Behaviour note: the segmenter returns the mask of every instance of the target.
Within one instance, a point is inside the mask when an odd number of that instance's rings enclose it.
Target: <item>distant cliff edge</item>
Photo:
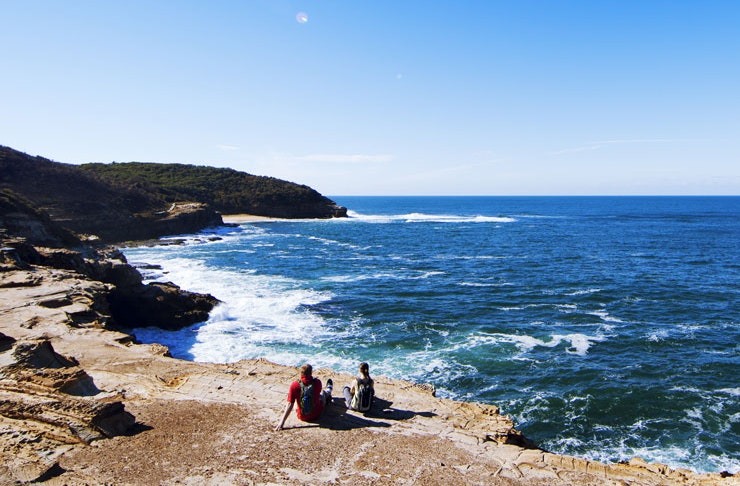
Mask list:
[[[346,210],[309,187],[269,177],[256,176],[229,169],[179,164],[125,163],[71,165],[33,156],[0,145],[0,190],[8,190],[22,197],[57,224],[80,235],[94,235],[107,243],[155,238],[170,234],[194,232],[209,226],[222,224],[221,214],[243,213],[280,218],[323,218],[346,217]]]

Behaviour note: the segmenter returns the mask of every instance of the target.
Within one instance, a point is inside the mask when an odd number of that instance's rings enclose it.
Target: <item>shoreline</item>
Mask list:
[[[722,469],[713,469],[705,468],[703,463],[699,463],[695,460],[691,461],[675,461],[675,455],[671,456],[665,453],[661,453],[659,447],[655,447],[650,451],[645,452],[645,457],[651,461],[655,461],[668,462],[674,468],[690,468],[700,474],[713,471],[719,472]],[[629,460],[631,455],[627,453],[620,455],[615,455],[599,454],[599,449],[593,449],[583,450],[586,448],[582,448],[579,452],[584,458],[587,453],[592,458],[599,458],[603,461],[616,460]],[[254,217],[253,215],[244,214],[240,215],[229,215],[235,220],[242,220],[247,221],[251,218],[255,218],[255,220],[264,220],[270,218]],[[547,415],[540,418],[544,423],[551,422],[557,422],[563,415],[556,415],[550,420]],[[269,358],[270,354],[269,350],[264,350],[259,354],[252,354],[248,357],[265,356]],[[542,440],[544,444],[548,444],[547,440],[552,436],[545,436],[539,435],[538,439]],[[205,292],[218,287],[209,286],[201,287],[200,291]],[[179,349],[179,344],[175,341],[169,341],[169,345],[173,345],[173,349]],[[493,405],[499,405],[494,398],[487,402]],[[733,466],[729,465],[724,466],[731,471],[736,472]],[[285,360],[282,364],[292,365],[296,363]],[[191,359],[188,354],[179,354],[186,359]],[[712,466],[723,465],[718,460]],[[211,353],[210,358],[202,358],[205,359],[212,359],[217,357]],[[322,364],[329,366],[332,363],[324,361]],[[568,435],[568,429],[563,429],[564,435]],[[633,449],[631,454],[641,454]],[[536,388],[528,394],[537,393]],[[453,396],[447,395],[448,398],[456,398]],[[569,435],[573,438],[577,432],[573,432],[574,435]],[[568,451],[561,451],[561,453],[568,453]],[[205,275],[200,278],[205,280]],[[653,455],[651,454],[657,451],[657,454]],[[147,342],[152,342],[152,340],[147,340]],[[666,452],[671,450],[667,448]],[[279,362],[283,360],[278,359]],[[227,301],[230,299],[224,299]],[[199,355],[202,357],[205,355]],[[557,448],[557,446],[552,447]]]
[[[495,405],[438,398],[431,387],[375,375],[378,402],[370,414],[347,411],[338,395],[318,424],[299,423],[293,412],[280,432],[273,431],[284,409],[288,385],[299,376],[297,367],[279,365],[262,358],[226,364],[201,363],[173,358],[162,344],[138,344],[134,330],[113,327],[109,298],[113,292],[141,284],[139,273],[123,261],[120,251],[80,253],[70,249],[35,247],[11,240],[0,266],[0,484],[40,482],[50,484],[318,484],[322,483],[395,484],[476,484],[541,486],[592,485],[700,485],[723,486],[740,484],[740,478],[727,473],[700,473],[634,458],[624,463],[606,463],[548,452],[533,445]],[[315,377],[334,380],[338,391],[352,376],[317,366]],[[206,296],[177,289],[177,295],[194,302]],[[296,467],[296,457],[313,468]],[[166,307],[158,292],[151,299]],[[170,323],[172,317],[159,317],[162,325]]]
[[[703,474],[638,459],[612,464],[550,453],[532,446],[493,405],[438,398],[425,386],[375,375],[379,401],[371,414],[346,411],[337,395],[325,418],[317,424],[300,423],[292,413],[283,431],[273,432],[282,410],[289,383],[297,377],[298,369],[259,359],[226,364],[197,363],[169,357],[168,348],[157,344],[138,344],[127,334],[91,324],[76,324],[73,316],[88,316],[107,291],[104,285],[72,271],[46,266],[0,272],[0,404],[0,462],[0,479],[16,482],[55,480],[59,484],[144,484],[184,482],[190,484],[318,483],[403,484],[423,483],[523,485],[589,485],[593,484],[672,485],[732,485],[740,479],[720,473]],[[321,379],[333,378],[338,390],[351,376],[320,368],[314,374]],[[309,471],[296,467],[297,454],[315,467]],[[24,362],[22,350],[37,352]],[[110,426],[114,417],[121,427]]]
[[[221,215],[222,219],[225,224],[238,224],[252,222],[276,221],[280,218],[275,218],[242,213],[240,214],[225,214]]]

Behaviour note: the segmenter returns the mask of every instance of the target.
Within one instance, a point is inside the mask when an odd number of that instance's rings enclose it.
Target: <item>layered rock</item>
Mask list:
[[[117,394],[103,393],[75,357],[61,355],[55,351],[52,341],[72,339],[71,351],[80,354],[79,341],[90,332],[110,334],[116,345],[130,345],[132,337],[104,330],[137,325],[160,325],[173,328],[203,321],[217,301],[213,297],[182,291],[173,284],[143,284],[141,274],[126,263],[123,253],[112,248],[90,246],[33,207],[22,198],[8,191],[0,194],[0,374],[0,478],[23,482],[44,481],[65,472],[58,462],[59,457],[77,445],[132,432],[136,428],[134,416],[126,411]],[[132,317],[132,308],[143,318]]]
[[[55,480],[56,484],[114,484],[193,483],[209,484],[280,483],[438,484],[615,485],[737,485],[736,477],[721,474],[701,475],[635,459],[627,464],[607,464],[540,451],[516,430],[512,421],[492,405],[451,401],[435,397],[432,387],[375,377],[378,396],[374,409],[366,414],[347,411],[337,398],[318,426],[299,422],[291,416],[284,431],[271,432],[282,411],[288,384],[297,376],[297,369],[257,360],[222,365],[193,363],[172,359],[164,346],[135,344],[129,335],[111,330],[105,304],[114,284],[96,280],[73,269],[63,269],[14,261],[0,270],[0,483]],[[139,279],[121,262],[103,261],[95,264],[83,258],[83,262],[95,269],[91,274],[135,286]],[[331,377],[339,387],[352,377],[320,369],[315,374],[324,380]],[[296,453],[315,468],[296,468]]]
[[[26,482],[44,481],[65,471],[58,464],[59,457],[75,446],[131,432],[136,426],[134,416],[126,411],[122,402],[111,395],[102,394],[88,374],[79,367],[75,359],[62,356],[55,352],[49,340],[10,341],[3,335],[6,345],[0,348],[0,448],[3,464],[0,468],[0,475],[4,472],[17,481]]]
[[[217,301],[212,296],[189,293],[167,283],[144,285],[141,276],[116,249],[91,246],[18,196],[7,191],[0,194],[0,484],[53,481],[57,484],[143,484],[162,483],[217,484],[350,482],[364,484],[504,484],[721,485],[738,484],[737,478],[727,474],[701,475],[635,459],[626,464],[607,464],[540,451],[514,428],[513,421],[491,405],[450,401],[434,397],[433,388],[376,376],[377,404],[369,414],[350,413],[337,399],[317,426],[297,423],[291,416],[288,430],[270,435],[283,407],[287,387],[298,370],[256,359],[222,366],[173,360],[164,346],[138,344],[119,328],[140,325],[157,325],[169,329],[203,321]],[[181,224],[202,225],[200,206],[174,204],[159,216],[168,232],[180,232]],[[352,377],[317,369],[320,379],[333,378],[338,386]],[[311,469],[295,465],[298,455]],[[39,187],[48,189],[51,182],[43,180]]]

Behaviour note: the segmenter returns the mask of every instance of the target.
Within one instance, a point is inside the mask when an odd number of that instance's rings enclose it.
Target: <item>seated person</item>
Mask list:
[[[322,413],[331,401],[331,395],[333,384],[331,379],[327,380],[327,386],[326,390],[322,390],[322,384],[320,379],[312,377],[312,365],[306,364],[301,367],[300,374],[300,380],[292,382],[287,396],[287,404],[281,419],[274,430],[282,430],[285,422],[293,407],[294,403],[299,404],[296,411],[298,420],[310,422],[318,420]]]
[[[343,392],[347,408],[353,410],[364,412],[370,410],[374,397],[374,382],[369,373],[369,367],[368,363],[364,362],[359,365],[359,372],[358,376],[354,378],[352,384],[344,387]]]

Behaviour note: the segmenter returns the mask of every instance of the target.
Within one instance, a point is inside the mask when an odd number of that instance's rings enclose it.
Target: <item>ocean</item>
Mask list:
[[[349,209],[350,218],[329,220],[281,220],[253,222],[181,236],[182,244],[123,248],[125,255],[149,280],[169,280],[188,290],[210,293],[222,301],[207,321],[174,333],[150,328],[134,331],[140,341],[165,343],[176,358],[222,363],[261,356],[285,365],[311,364],[353,374],[360,360],[369,362],[371,373],[436,385],[438,396],[494,404],[513,417],[519,430],[546,450],[604,461],[626,460],[634,456],[701,472],[740,472],[740,197],[333,197]]]

